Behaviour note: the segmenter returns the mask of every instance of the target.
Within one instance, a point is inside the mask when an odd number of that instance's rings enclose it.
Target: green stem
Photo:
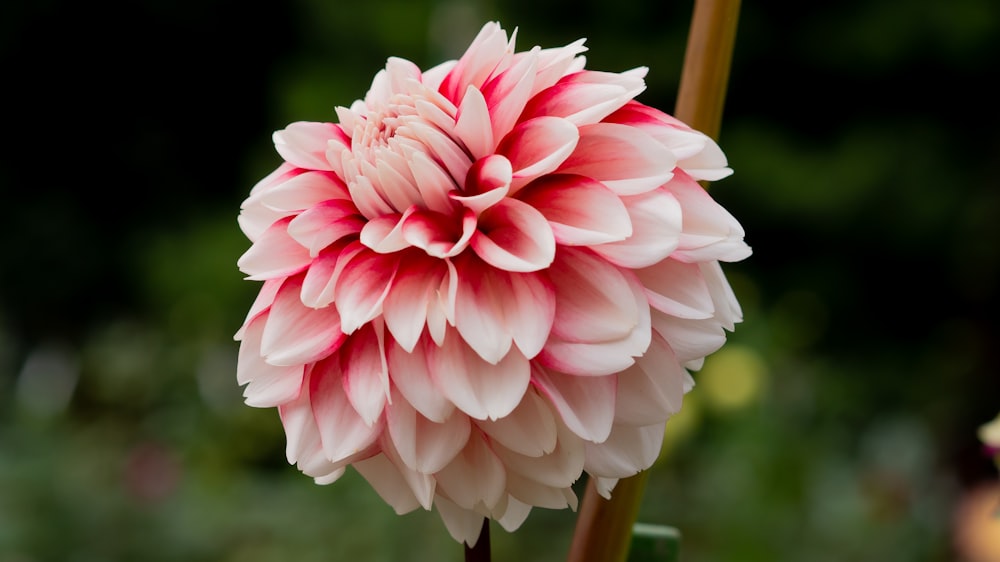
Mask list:
[[[696,129],[714,138],[718,137],[736,33],[740,0],[695,0],[694,7],[675,113],[676,117]],[[627,559],[633,526],[637,518],[648,475],[648,470],[618,483],[609,501],[598,495],[593,479],[587,483],[567,562],[623,562]]]

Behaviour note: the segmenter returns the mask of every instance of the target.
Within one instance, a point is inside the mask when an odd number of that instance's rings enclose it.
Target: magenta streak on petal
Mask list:
[[[262,191],[255,198],[256,202],[277,211],[302,211],[320,203],[332,199],[349,200],[349,194],[346,186],[343,181],[331,172],[315,171],[306,171],[274,185]]]
[[[462,212],[461,219],[454,215],[449,216],[431,211],[415,210],[401,221],[401,232],[404,240],[410,244],[422,249],[429,255],[435,257],[449,257],[457,255],[467,246],[475,231],[477,223],[476,214],[470,209],[466,209]]]
[[[311,260],[308,250],[288,235],[287,227],[293,218],[287,217],[276,222],[262,234],[260,238],[239,258],[237,264],[241,271],[248,274],[248,280],[264,280],[293,275],[305,269]]]
[[[632,235],[632,225],[627,209],[621,198],[601,183],[584,176],[565,174],[551,174],[536,180],[517,193],[516,198],[530,205],[542,213],[552,229],[556,241],[562,245],[595,245],[624,240]]]
[[[559,168],[559,172],[580,174],[603,182],[619,195],[634,195],[654,189],[669,180],[673,175],[676,159],[672,153],[649,135],[635,128],[613,123],[599,123],[580,127],[580,139],[575,151]]]
[[[343,375],[344,390],[353,408],[370,427],[377,421],[383,410],[389,393],[389,383],[383,348],[372,324],[367,324],[349,337],[339,352],[340,364]]]
[[[482,214],[479,221],[479,228],[472,238],[471,245],[477,255],[492,266],[509,271],[535,271],[543,269],[553,262],[555,255],[555,239],[552,230],[541,213],[529,205],[519,200],[507,198],[502,200]]]
[[[352,406],[344,389],[338,357],[332,357],[316,364],[313,368],[310,378],[310,395],[313,413],[320,432],[323,450],[327,458],[334,463],[358,453],[373,444],[382,432],[382,424],[368,425]]]
[[[342,329],[346,334],[350,334],[380,314],[382,302],[390,290],[400,258],[397,254],[384,255],[376,253],[366,248],[351,257],[345,264],[337,280],[335,292],[335,305],[341,316]]]
[[[287,280],[278,292],[271,308],[261,341],[261,354],[268,363],[279,366],[287,366],[313,362],[328,356],[339,348],[347,336],[341,331],[339,315],[334,307],[315,309],[303,305],[300,299],[302,280],[301,275]]]
[[[318,204],[306,210],[294,218],[288,225],[288,234],[301,245],[309,250],[310,256],[316,257],[321,250],[340,239],[349,236],[360,233],[365,224],[364,218],[358,213],[356,208],[350,201],[339,199],[331,199]]]
[[[512,170],[510,161],[501,155],[490,155],[475,162],[470,168],[466,178],[462,195],[454,192],[449,195],[451,199],[474,211],[477,215],[506,197],[512,177]]]
[[[531,94],[536,71],[537,55],[537,47],[527,56],[523,56],[510,67],[492,78],[484,84],[481,90],[490,112],[493,138],[498,139],[502,138],[509,132],[516,122]]]
[[[576,126],[563,118],[543,116],[517,124],[498,145],[497,152],[506,156],[511,161],[514,179],[512,193],[532,179],[555,170],[571,155],[579,143],[580,135]]]

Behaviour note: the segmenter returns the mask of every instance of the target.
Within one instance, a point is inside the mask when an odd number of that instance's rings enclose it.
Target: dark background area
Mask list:
[[[588,38],[588,69],[614,71],[649,66],[648,88],[638,99],[669,112],[673,107],[691,12],[691,3],[650,1],[297,1],[260,7],[225,0],[112,2],[98,5],[51,0],[0,7],[0,66],[3,70],[6,146],[0,158],[0,191],[6,211],[0,234],[0,560],[392,560],[460,558],[461,553],[434,514],[395,515],[356,474],[321,488],[286,464],[277,412],[244,407],[235,379],[235,333],[258,287],[243,280],[234,262],[248,245],[234,219],[250,187],[279,163],[269,135],[295,120],[336,120],[332,109],[361,97],[388,55],[407,58],[426,68],[459,55],[485,20],[518,29],[518,50]],[[1000,560],[998,525],[960,520],[967,506],[1000,502],[996,469],[982,453],[975,429],[1000,413],[997,286],[1000,281],[1000,5],[992,0],[849,0],[831,4],[744,2],[720,141],[736,173],[710,190],[744,225],[754,256],[726,268],[747,317],[723,350],[710,358],[681,414],[668,425],[663,457],[654,469],[641,519],[680,527],[686,562],[865,560],[991,562]],[[495,560],[555,560],[564,558],[575,514],[535,510],[520,532],[495,534]],[[978,550],[964,532],[984,524]]]

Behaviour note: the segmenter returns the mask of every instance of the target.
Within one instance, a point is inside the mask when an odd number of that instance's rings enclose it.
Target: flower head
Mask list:
[[[607,496],[618,480],[650,467],[659,452],[664,425],[694,383],[689,373],[722,344],[742,313],[718,263],[748,257],[741,226],[696,183],[730,175],[725,156],[712,140],[670,116],[632,99],[644,89],[645,68],[619,73],[585,70],[583,40],[558,48],[515,52],[514,38],[493,22],[486,24],[461,58],[424,71],[405,59],[390,58],[363,99],[336,109],[337,123],[297,122],[274,134],[274,145],[285,162],[253,188],[242,207],[238,223],[253,244],[237,263],[249,279],[264,282],[237,338],[241,342],[237,377],[249,406],[277,407],[287,436],[287,460],[320,483],[333,482],[352,465],[397,512],[436,508],[454,539],[474,545],[485,516],[514,531],[533,508],[577,508],[572,484],[586,471]]]

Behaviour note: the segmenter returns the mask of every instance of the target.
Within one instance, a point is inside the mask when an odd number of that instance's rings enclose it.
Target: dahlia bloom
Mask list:
[[[618,480],[650,467],[658,455],[665,424],[694,382],[688,373],[722,345],[742,313],[718,262],[740,260],[751,254],[739,223],[696,182],[729,176],[725,155],[711,139],[670,116],[632,99],[644,89],[645,67],[619,73],[585,70],[583,39],[559,48],[514,52],[514,38],[494,22],[486,24],[461,58],[424,71],[405,59],[390,58],[363,99],[336,109],[337,123],[295,122],[274,134],[274,144],[284,163],[250,190],[238,222],[252,244],[237,263],[248,279],[264,282],[241,330],[237,378],[251,407],[277,407],[287,438],[287,460],[319,483],[332,483],[353,466],[398,513],[435,508],[454,539],[474,546],[485,517],[512,531],[521,525],[532,507],[576,509],[578,500],[571,487],[586,471],[607,497]]]

